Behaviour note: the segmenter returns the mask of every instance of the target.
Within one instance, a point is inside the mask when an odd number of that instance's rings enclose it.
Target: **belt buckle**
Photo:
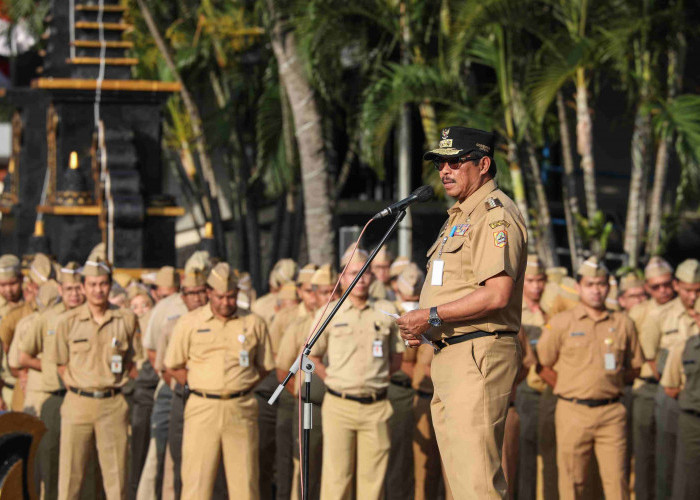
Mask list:
[[[448,345],[443,339],[440,339],[435,341],[431,341],[431,343],[433,347],[435,353],[438,353],[444,348]]]
[[[107,392],[108,391],[102,391],[98,390],[93,392],[94,397],[99,398],[104,398],[104,397]]]
[[[227,400],[232,399],[232,394],[224,394],[220,396],[221,401],[222,400]]]

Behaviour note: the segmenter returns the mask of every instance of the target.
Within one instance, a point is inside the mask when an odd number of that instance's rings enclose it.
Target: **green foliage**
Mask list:
[[[609,239],[613,229],[613,223],[609,221],[606,222],[605,216],[602,211],[598,211],[590,220],[584,217],[579,214],[575,214],[576,218],[577,230],[583,242],[591,251],[595,251],[596,256],[602,259],[608,247]]]

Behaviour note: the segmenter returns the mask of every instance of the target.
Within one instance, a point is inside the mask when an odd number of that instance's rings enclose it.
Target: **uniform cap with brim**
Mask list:
[[[74,261],[71,261],[64,266],[60,268],[59,281],[62,284],[73,284],[80,283],[80,267],[78,263]]]
[[[308,264],[299,271],[297,279],[297,284],[301,285],[302,284],[309,284],[314,273],[318,270],[318,266],[314,264]]]
[[[399,292],[403,295],[412,297],[420,295],[421,290],[425,279],[425,275],[416,264],[411,263],[400,273],[397,279],[397,285]]]
[[[390,267],[390,278],[397,278],[404,269],[411,263],[410,259],[406,256],[398,256],[393,262]]]
[[[207,281],[207,277],[209,273],[209,254],[205,251],[197,251],[192,254],[185,264],[184,271],[184,276],[181,282],[181,287],[199,287],[205,285]]]
[[[311,279],[311,284],[318,286],[332,286],[336,284],[338,279],[338,274],[333,268],[330,264],[324,264],[315,272]]]
[[[540,275],[545,273],[545,267],[543,263],[539,257],[535,254],[531,254],[527,256],[527,261],[526,266],[525,275],[530,276],[535,276]]]
[[[546,268],[545,273],[548,277],[548,281],[555,283],[560,283],[564,277],[568,276],[568,271],[566,267],[559,266],[557,267],[552,267]]]
[[[54,268],[51,259],[43,253],[37,253],[32,260],[29,269],[28,275],[32,282],[38,285],[45,283],[50,279],[54,278]]]
[[[106,246],[104,243],[100,243],[94,247],[90,253],[83,267],[82,272],[82,276],[103,276],[112,274],[112,267],[106,257]]]
[[[646,266],[644,272],[645,279],[649,280],[654,278],[668,274],[673,274],[673,268],[666,260],[661,257],[657,256],[653,256],[649,261]]]
[[[238,289],[238,276],[234,269],[226,262],[220,262],[212,269],[207,280],[207,284],[214,290],[219,293],[224,294]]]
[[[625,274],[620,278],[619,283],[619,290],[621,294],[633,288],[643,287],[644,282],[635,271],[630,271]]]
[[[294,282],[296,279],[298,271],[298,266],[296,262],[291,259],[280,259],[274,266],[270,274],[269,281],[270,285],[274,287],[279,287],[288,282]]]
[[[14,255],[10,254],[5,254],[0,257],[0,279],[9,279],[17,277],[21,275],[21,263],[18,257]]]
[[[351,244],[346,250],[341,258],[340,263],[341,268],[345,267],[350,261],[351,255],[353,262],[361,261],[365,262],[369,256],[368,252],[358,247],[353,256],[353,251],[355,247],[355,244]]]
[[[374,259],[373,258],[373,263],[380,264],[384,263],[385,264],[390,264],[393,262],[394,258],[392,254],[386,247],[382,247],[376,255]]]
[[[277,295],[277,300],[289,300],[293,301],[298,300],[297,288],[295,284],[291,282],[288,282],[283,285],[279,291]]]
[[[695,259],[687,259],[680,264],[676,269],[675,276],[678,280],[688,284],[700,284],[700,262]]]
[[[161,287],[178,288],[180,285],[180,278],[179,274],[176,269],[172,266],[163,266],[157,271],[155,279],[155,285]]]
[[[40,311],[52,306],[57,303],[59,296],[59,291],[58,284],[55,280],[51,279],[40,285],[36,299],[37,306]]]
[[[603,262],[599,260],[596,256],[592,256],[585,260],[579,267],[577,273],[579,276],[592,277],[597,277],[608,276],[609,272],[607,268]]]
[[[130,302],[134,298],[140,295],[146,297],[152,306],[154,303],[153,299],[149,292],[147,288],[139,283],[133,282],[126,290],[127,294],[127,298]]]
[[[496,173],[496,164],[493,160],[494,150],[495,136],[492,132],[488,132],[477,129],[469,128],[458,126],[451,126],[442,130],[438,148],[426,152],[423,156],[423,160],[448,159],[453,159],[463,157],[471,153],[477,153],[479,157],[486,156],[492,158],[492,163],[489,173],[495,177]]]

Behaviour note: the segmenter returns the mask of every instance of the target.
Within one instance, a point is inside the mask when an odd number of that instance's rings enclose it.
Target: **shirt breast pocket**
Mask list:
[[[191,343],[194,345],[207,345],[213,343],[214,339],[214,335],[211,329],[196,329],[191,338]]]
[[[567,338],[563,344],[561,352],[561,357],[563,361],[571,366],[581,368],[588,365],[592,362],[592,339],[584,335],[585,336],[574,336]]]
[[[463,277],[463,273],[462,258],[461,251],[464,246],[466,241],[466,237],[451,237],[445,244],[442,250],[442,254],[441,258],[445,263],[444,269],[445,279],[454,278],[458,279]]]

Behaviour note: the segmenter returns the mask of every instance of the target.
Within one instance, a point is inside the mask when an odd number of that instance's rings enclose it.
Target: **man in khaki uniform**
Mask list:
[[[79,263],[71,262],[61,268],[59,276],[61,302],[51,307],[38,316],[37,320],[19,340],[20,364],[31,371],[37,371],[41,377],[41,390],[44,394],[44,401],[40,408],[40,417],[46,428],[46,432],[42,438],[38,452],[38,457],[42,478],[44,496],[46,500],[56,499],[58,495],[58,481],[61,419],[60,411],[66,392],[65,387],[58,375],[55,361],[56,323],[61,314],[83,304],[85,300],[80,284]],[[93,470],[89,469],[86,479],[86,485],[83,489],[84,494],[94,495],[96,486]]]
[[[519,499],[532,499],[536,498],[537,482],[537,472],[538,440],[538,420],[541,395],[546,388],[546,384],[536,373],[536,367],[532,366],[526,379],[518,386],[515,403],[520,421],[518,480],[517,490]],[[541,306],[541,300],[547,281],[547,277],[544,266],[536,254],[528,255],[524,281],[522,312],[522,326],[529,344],[535,349],[548,316]]]
[[[504,427],[512,387],[520,370],[522,354],[517,335],[520,328],[523,283],[527,254],[527,237],[524,220],[514,203],[497,186],[494,180],[496,165],[493,159],[495,137],[492,133],[460,127],[443,129],[439,148],[425,154],[424,159],[433,160],[448,195],[458,200],[448,211],[448,219],[427,254],[429,259],[427,276],[420,300],[421,309],[406,314],[398,320],[403,338],[412,346],[420,345],[420,335],[425,333],[441,351],[435,355],[431,371],[435,389],[432,403],[433,421],[449,484],[455,498],[503,498],[506,494],[506,483],[501,464]]]
[[[660,315],[672,304],[675,294],[673,288],[673,269],[668,262],[659,257],[652,257],[644,269],[645,289],[651,298],[632,307],[628,313],[630,318],[634,321],[643,355],[645,359],[639,378],[633,383],[633,446],[635,458],[635,495],[638,500],[649,500],[655,498],[656,486],[656,447],[657,423],[655,417],[655,397],[657,392],[659,375],[656,366],[656,358],[658,350],[658,322],[656,318]]]
[[[370,275],[364,274],[312,350],[311,358],[316,365],[317,373],[326,384],[327,392],[323,402],[323,473],[321,489],[321,499],[350,499],[354,488],[357,499],[378,499],[383,496],[385,475],[388,463],[390,444],[388,421],[392,414],[391,404],[386,400],[390,374],[399,368],[404,347],[399,337],[394,319],[385,313],[396,313],[395,307],[389,301],[369,300]],[[347,265],[341,279],[341,286],[346,290],[367,259],[361,254],[356,254]],[[312,322],[315,326],[324,311],[320,310]],[[327,355],[327,364],[321,361]]]
[[[397,292],[397,281],[400,274],[411,262],[409,258],[405,256],[398,256],[392,263],[389,269],[390,279],[390,286],[391,290],[393,290],[396,295]]]
[[[311,390],[312,414],[313,429],[310,434],[309,451],[309,499],[320,499],[323,440],[321,407],[325,392],[325,387],[319,376],[312,377]],[[282,382],[304,346],[313,326],[314,315],[310,314],[295,319],[285,332],[276,356],[276,373],[278,381]],[[310,280],[314,298],[314,311],[324,308],[328,302],[338,278],[337,274],[332,268],[330,264],[325,264],[315,271]],[[293,395],[294,407],[294,413],[291,425],[287,430],[293,437],[293,454],[294,468],[293,489],[292,498],[301,498],[298,450],[299,443],[298,428],[299,422],[297,408],[299,384],[294,378],[286,387],[287,391]],[[338,299],[336,294],[333,299]]]
[[[388,398],[392,406],[393,414],[389,421],[391,445],[386,483],[386,499],[401,499],[410,498],[414,488],[413,474],[414,464],[412,441],[405,437],[413,434],[415,428],[413,406],[415,392],[412,386],[411,376],[402,368],[391,375]],[[411,263],[405,267],[396,280],[396,293],[397,299],[394,303],[400,315],[417,308],[420,294],[426,276],[415,264]]]
[[[6,314],[0,323],[0,338],[6,355],[13,340],[16,327],[21,319],[37,311],[36,298],[39,286],[54,278],[54,269],[51,261],[45,254],[37,253],[32,260],[28,274],[29,280],[24,281],[24,290],[23,294],[27,300],[21,305]],[[17,384],[12,394],[11,407],[12,411],[22,411],[24,404],[24,392],[21,384]],[[14,385],[19,381],[11,373],[5,356],[3,360],[3,368],[9,376],[6,381]],[[22,369],[21,377],[26,378],[26,369]]]
[[[667,358],[670,351],[676,343],[683,343],[691,330],[688,326],[693,320],[691,315],[700,286],[700,263],[694,259],[687,259],[677,267],[673,287],[678,296],[668,303],[668,307],[649,315],[644,326],[646,341],[656,347],[656,361],[654,367],[659,375],[663,375]],[[677,401],[666,394],[663,387],[658,386],[655,400],[655,416],[657,428],[656,439],[656,498],[659,500],[671,498],[674,480],[677,433],[677,424],[680,411]]]
[[[157,302],[179,292],[180,288],[180,276],[177,270],[172,266],[164,266],[160,268],[156,274],[154,283],[155,287],[154,294]]]
[[[269,329],[278,307],[277,303],[278,299],[277,294],[281,288],[286,283],[295,282],[298,272],[298,265],[291,259],[282,259],[273,266],[268,281],[270,292],[258,298],[251,306],[251,311],[264,319]]]
[[[254,314],[242,314],[236,309],[237,287],[237,275],[227,263],[219,263],[212,270],[207,281],[209,304],[188,313],[177,321],[163,362],[180,384],[189,386],[190,395],[185,407],[185,424],[183,436],[182,499],[210,498],[212,494],[216,473],[222,454],[230,499],[258,499],[258,427],[257,423],[258,403],[251,393],[256,383],[274,367],[269,336],[264,321]]]
[[[280,395],[276,418],[275,454],[276,476],[275,480],[276,488],[276,497],[281,500],[291,498],[294,471],[293,458],[295,454],[294,445],[294,437],[290,430],[293,425],[297,408],[296,399],[290,392],[284,391]],[[307,317],[311,317],[316,308],[316,297],[312,288],[311,279],[318,268],[315,264],[308,264],[299,271],[295,288],[297,293],[301,300],[300,304],[282,310],[275,315],[270,330],[273,358],[277,355],[281,343],[291,325],[297,321]],[[276,372],[270,375],[277,384]]]
[[[554,392],[559,398],[556,411],[556,432],[560,498],[565,499],[582,498],[590,459],[594,450],[599,463],[600,474],[606,498],[629,498],[629,486],[625,475],[626,431],[626,411],[620,399],[625,382],[633,380],[639,373],[643,360],[632,321],[624,314],[605,309],[605,298],[609,289],[607,268],[595,257],[591,257],[580,266],[577,273],[580,305],[553,317],[545,328],[536,349],[541,365],[548,367],[556,366],[557,376]]]
[[[126,464],[128,433],[128,405],[120,390],[127,382],[132,365],[134,338],[140,334],[136,316],[129,310],[110,305],[108,299],[111,282],[111,267],[99,249],[91,253],[83,268],[81,287],[87,302],[64,313],[56,320],[56,337],[54,358],[47,352],[48,361],[56,363],[58,372],[68,390],[61,408],[61,430],[59,476],[59,499],[74,499],[78,496],[94,441],[96,441],[99,462],[102,470],[105,493],[108,499],[122,499],[126,497]]]
[[[0,259],[0,295],[5,303],[0,306],[0,326],[4,316],[13,309],[23,304],[23,298],[22,287],[23,279],[20,260],[16,256],[9,254],[5,254]],[[9,371],[1,367],[6,361],[0,361],[0,410],[6,410],[12,401],[12,396],[16,380]]]
[[[672,349],[667,360],[661,382],[667,395],[678,400],[680,411],[678,422],[677,450],[672,498],[677,499],[691,499],[696,498],[700,489],[700,433],[700,302],[698,298],[700,294],[696,291],[695,307],[687,312],[694,322],[683,322],[680,327],[687,330],[680,333],[688,340],[676,344]]]
[[[392,301],[396,300],[396,295],[391,286],[390,268],[394,258],[392,254],[383,246],[373,260],[370,266],[370,270],[374,278],[373,282],[370,286],[370,296],[382,300],[388,300]],[[341,267],[343,266],[341,261]]]

